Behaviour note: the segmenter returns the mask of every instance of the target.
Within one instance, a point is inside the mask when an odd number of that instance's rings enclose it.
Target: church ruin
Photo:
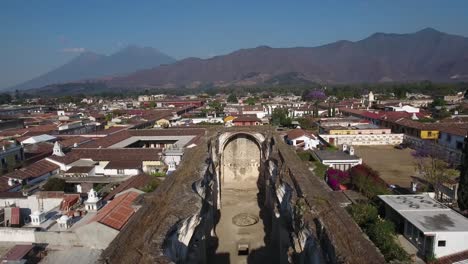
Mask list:
[[[179,169],[173,174],[153,193],[148,194],[142,202],[142,207],[101,257],[102,263],[268,263],[384,263],[383,257],[368,239],[367,240],[330,190],[303,165],[293,150],[283,142],[281,138],[267,128],[225,128],[221,130],[207,130],[203,144],[187,151]]]

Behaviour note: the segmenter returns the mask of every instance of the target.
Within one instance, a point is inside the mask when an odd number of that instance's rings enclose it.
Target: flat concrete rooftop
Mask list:
[[[426,195],[380,195],[379,198],[424,233],[439,232],[468,232],[468,219],[455,211],[443,205]]]
[[[313,152],[316,154],[319,159],[323,161],[326,160],[357,160],[361,159],[357,156],[355,155],[349,155],[348,153],[338,150],[314,150]]]

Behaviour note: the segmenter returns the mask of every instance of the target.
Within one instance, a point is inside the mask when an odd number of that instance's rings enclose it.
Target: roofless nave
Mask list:
[[[231,128],[218,131],[208,130],[199,146],[188,150],[178,170],[172,175],[153,193],[147,195],[142,202],[143,206],[100,258],[103,263],[170,263],[325,263],[383,263],[384,259],[370,241],[366,239],[335,197],[316,177],[310,177],[310,173],[288,146],[271,130],[262,128]]]

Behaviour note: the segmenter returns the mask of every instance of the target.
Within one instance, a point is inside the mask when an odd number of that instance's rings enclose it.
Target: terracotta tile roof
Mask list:
[[[68,194],[66,195],[65,195],[60,205],[60,210],[63,211],[68,211],[70,208],[72,206],[78,202],[80,198],[80,194]]]
[[[100,148],[102,149],[96,148],[89,149],[83,148],[75,148],[64,156],[63,157],[57,156],[52,156],[47,158],[65,164],[70,164],[80,159],[90,159],[94,161],[100,161],[139,162],[140,166],[142,161],[158,161],[161,159],[162,151],[161,149],[151,148],[126,148],[120,149]]]
[[[118,132],[107,136],[102,138],[99,138],[93,141],[85,143],[81,145],[80,144],[80,148],[96,148],[100,147],[105,148],[115,144],[124,140],[130,137],[132,137],[131,136],[127,130],[123,130],[125,131]]]
[[[120,184],[106,196],[103,200],[108,200],[112,199],[115,195],[131,188],[135,188],[137,189],[141,188],[150,183],[153,178],[154,177],[143,173],[139,175],[131,177],[131,178],[125,181]]]
[[[69,164],[74,162],[80,159],[80,156],[72,154],[73,153],[68,153],[64,156],[57,156],[53,155],[47,158],[48,159],[64,164]]]
[[[457,124],[451,123],[449,124],[445,123],[443,124],[439,124],[439,130],[442,132],[448,133],[453,135],[462,136],[466,136],[468,132],[468,123]]]
[[[126,130],[130,128],[129,126],[113,126],[106,129],[97,131],[98,132],[92,134],[105,135],[109,135]]]
[[[0,262],[7,261],[19,261],[25,257],[34,247],[33,245],[16,245],[8,251],[0,260]]]
[[[72,167],[65,172],[67,173],[88,173],[95,167],[85,166],[74,166]]]
[[[238,117],[232,121],[233,123],[242,122],[262,122],[259,118],[251,116],[240,116]]]
[[[297,129],[291,130],[287,132],[287,136],[289,140],[292,140],[300,137],[306,135],[304,136],[313,137],[311,134],[304,130],[299,128]]]
[[[7,192],[12,189],[19,186],[20,184],[18,183],[13,186],[9,186],[8,183],[8,178],[4,176],[0,176],[0,193],[5,192]]]
[[[48,161],[44,159],[30,165],[17,170],[11,172],[3,176],[16,179],[22,180],[40,177],[47,173],[49,173],[59,168],[59,166]]]
[[[0,132],[0,136],[25,136],[27,133],[30,137],[32,135],[30,134],[38,135],[43,134],[47,134],[53,131],[57,130],[57,125],[53,124],[46,124],[48,125],[33,126],[27,127],[29,128],[17,129],[7,130]]]
[[[111,160],[105,167],[104,169],[140,169],[142,166],[142,161],[136,160]]]
[[[126,130],[112,134],[102,138],[97,139],[94,141],[86,143],[80,146],[80,148],[97,148],[99,147],[106,148],[133,136],[181,136],[188,135],[199,136],[205,133],[205,129],[198,129],[176,128],[171,128],[167,129],[152,129],[130,130]]]
[[[11,222],[9,222],[13,225],[20,225],[20,208],[18,207],[12,207],[11,210]]]
[[[439,258],[437,260],[435,263],[436,264],[450,264],[463,261],[464,260],[468,260],[468,250],[464,251],[450,255]]]
[[[24,150],[25,154],[29,154],[30,156],[34,156],[36,155],[49,153],[51,154],[53,150],[53,144],[49,142],[39,142],[41,143],[32,144],[24,146]]]
[[[93,140],[87,137],[77,136],[74,136],[70,137],[63,137],[59,138],[59,141],[63,148],[72,147],[76,142],[79,146],[80,145],[88,141],[89,141]]]
[[[103,208],[99,211],[93,220],[110,227],[120,231],[128,221],[135,212],[135,210],[132,206],[133,201],[139,196],[139,193],[133,191],[129,191],[120,195],[116,197],[109,203]]]

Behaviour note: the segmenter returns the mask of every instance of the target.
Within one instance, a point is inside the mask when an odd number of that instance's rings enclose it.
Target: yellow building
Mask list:
[[[224,122],[226,123],[231,121],[235,119],[237,117],[230,116],[228,116],[224,118]]]
[[[420,138],[423,139],[438,139],[439,137],[439,131],[434,129],[430,129],[432,130],[421,130],[420,133]]]

